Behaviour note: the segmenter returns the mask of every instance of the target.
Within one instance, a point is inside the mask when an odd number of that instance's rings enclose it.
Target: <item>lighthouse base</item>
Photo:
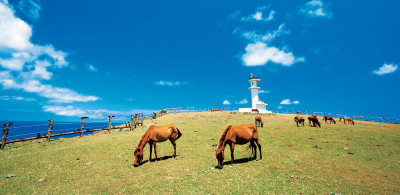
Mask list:
[[[252,110],[252,108],[239,108],[239,112],[244,113],[253,113]],[[270,111],[263,109],[258,109],[260,115],[261,114],[265,114],[272,113],[272,111]]]

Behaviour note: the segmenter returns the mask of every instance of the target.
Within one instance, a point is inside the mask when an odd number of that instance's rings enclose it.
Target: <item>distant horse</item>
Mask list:
[[[319,123],[318,119],[316,115],[312,115],[308,117],[309,122],[309,126],[311,126],[311,121],[313,124],[312,126],[315,127],[316,127],[317,124],[320,128],[321,127],[320,122]]]
[[[152,152],[152,148],[154,144],[154,151],[156,159],[157,161],[157,148],[156,143],[159,142],[163,142],[169,139],[171,142],[174,148],[174,152],[173,156],[175,159],[176,155],[176,140],[180,138],[182,134],[181,133],[178,128],[171,124],[170,125],[158,126],[151,125],[147,130],[140,140],[137,147],[134,150],[135,161],[134,162],[134,166],[137,166],[142,163],[143,157],[143,150],[146,144],[149,143],[150,145],[150,156],[149,161],[151,160]]]
[[[250,111],[254,114],[259,114],[259,110],[257,109],[253,109]]]
[[[257,127],[252,124],[243,124],[238,126],[227,125],[224,130],[219,141],[217,149],[215,149],[216,153],[216,157],[218,161],[218,165],[217,168],[223,168],[224,153],[225,147],[227,143],[230,147],[231,151],[231,162],[233,165],[234,159],[234,150],[235,144],[243,145],[250,142],[250,146],[249,146],[252,150],[252,156],[254,153],[254,159],[258,158],[257,157],[257,145],[260,153],[260,159],[262,159],[261,146],[258,139],[258,134]]]
[[[255,123],[256,127],[260,127],[259,126],[263,127],[263,122],[261,116],[256,116],[255,119]]]
[[[300,122],[300,126],[302,123],[304,128],[304,123],[305,119],[301,116],[295,116],[294,120],[296,123],[298,127]]]
[[[300,115],[301,115],[301,112],[299,111],[295,114]]]
[[[326,124],[329,119],[331,125],[332,121],[335,125],[336,123],[336,122],[333,117],[329,116],[324,116],[323,118],[323,122],[324,120]]]
[[[346,122],[347,120],[348,124],[350,124],[354,125],[354,123],[353,119],[352,119],[349,117],[344,117],[340,118],[339,122],[343,119],[344,119],[344,123],[346,126]]]

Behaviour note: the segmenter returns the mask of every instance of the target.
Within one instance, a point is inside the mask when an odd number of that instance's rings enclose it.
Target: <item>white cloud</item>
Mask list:
[[[284,105],[288,105],[292,104],[290,100],[291,99],[285,99],[281,101],[280,104]]]
[[[82,110],[78,108],[76,108],[72,106],[57,106],[45,105],[47,106],[43,106],[44,111],[49,112],[51,112],[57,115],[68,116],[81,116],[85,115],[85,111]]]
[[[53,73],[48,69],[60,68],[68,66],[66,59],[67,54],[65,52],[56,50],[52,45],[39,45],[31,43],[30,38],[32,35],[32,28],[25,22],[14,15],[14,11],[9,7],[6,1],[0,1],[0,66],[6,70],[0,72],[0,84],[6,89],[14,89],[36,94],[49,99],[53,102],[72,102],[76,101],[80,102],[95,101],[99,99],[98,97],[81,95],[73,90],[65,88],[55,87],[48,84],[44,84],[39,80],[51,80]],[[39,9],[37,4],[31,0],[26,0],[26,2]]]
[[[21,83],[16,83],[13,79],[9,79],[10,75],[5,72],[0,72],[0,76],[4,76],[0,80],[0,84],[2,84],[5,89],[16,89],[31,93],[35,93],[41,96],[49,99],[53,102],[63,103],[78,102],[82,102],[95,101],[99,99],[98,97],[94,96],[88,96],[82,95],[70,89],[54,87],[50,85],[43,84],[37,80],[32,80],[24,81]]]
[[[247,104],[248,102],[248,100],[247,99],[243,99],[243,100],[239,102],[235,102],[235,104]]]
[[[324,5],[322,1],[323,0],[311,0],[311,1],[306,3],[304,7],[299,12],[309,17],[315,18],[317,17],[331,19],[332,17],[332,12],[328,10],[327,11],[327,6]]]
[[[245,48],[246,52],[242,57],[245,66],[261,66],[265,65],[269,62],[272,62],[277,64],[281,64],[285,66],[290,66],[297,62],[305,61],[304,60],[304,58],[295,58],[292,52],[286,52],[285,50],[281,50],[275,47],[268,47],[266,43],[262,42],[255,42],[257,43],[252,43],[248,44]]]
[[[28,102],[32,101],[36,101],[36,99],[32,98],[27,98],[19,96],[0,96],[0,100],[6,100],[4,101],[9,100],[13,100],[24,101]]]
[[[398,66],[399,65],[393,64],[385,64],[382,66],[377,70],[373,70],[372,73],[375,74],[379,75],[383,75],[395,72],[396,70],[397,72]]]
[[[21,0],[18,5],[18,7],[21,11],[23,13],[33,20],[37,20],[40,16],[40,14],[41,8],[38,1],[32,0]]]
[[[91,64],[87,64],[87,69],[91,72],[98,72],[98,69],[92,65]]]
[[[14,11],[5,4],[0,1],[0,50],[9,48],[18,50],[30,48],[33,46],[29,40],[32,34],[32,30],[30,26],[26,23],[20,19],[14,16]]]
[[[256,20],[262,20],[262,13],[261,12],[257,12],[253,15],[251,16]]]
[[[299,104],[301,102],[299,101],[295,100],[297,101],[292,101],[289,99],[285,99],[281,101],[280,104],[283,105],[284,105]]]
[[[274,19],[274,14],[277,13],[273,10],[270,11],[268,15],[268,17],[264,17],[264,14],[268,14],[264,11],[269,7],[265,6],[261,6],[263,7],[257,7],[256,12],[250,16],[246,17],[243,17],[239,20],[244,21],[254,20],[259,21],[270,21]]]
[[[271,92],[268,90],[259,90],[258,92],[261,94],[266,94]]]
[[[287,30],[284,30],[285,24],[281,24],[278,28],[277,30],[267,33],[263,35],[258,34],[254,31],[248,31],[243,33],[242,36],[254,42],[261,42],[259,41],[265,42],[269,42],[276,38],[276,37],[280,36],[284,34],[288,34],[291,32]]]
[[[155,83],[156,85],[165,86],[177,86],[189,83],[187,82],[182,82],[178,81],[174,82],[168,81],[159,80],[161,81],[156,81]]]
[[[280,109],[284,108],[281,106],[276,107],[279,109]]]
[[[231,104],[228,100],[224,100],[223,103],[223,105],[230,105]]]
[[[104,109],[83,109],[69,105],[68,106],[46,105],[42,107],[44,111],[53,113],[57,115],[68,116],[74,116],[81,117],[86,116],[93,119],[104,119],[109,118],[106,116],[113,115],[118,115],[119,119],[124,119],[125,121],[124,115],[129,116],[135,113],[142,113],[146,115],[156,111],[154,110],[138,110],[120,111],[116,111]]]

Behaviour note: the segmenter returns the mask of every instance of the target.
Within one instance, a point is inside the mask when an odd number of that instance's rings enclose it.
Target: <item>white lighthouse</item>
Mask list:
[[[261,81],[262,80],[252,74],[249,80],[250,84],[250,86],[249,88],[251,91],[252,108],[239,108],[239,112],[253,112],[257,109],[258,113],[273,113],[270,111],[266,110],[266,106],[269,105],[260,100],[258,95],[260,87],[257,86],[257,82]]]

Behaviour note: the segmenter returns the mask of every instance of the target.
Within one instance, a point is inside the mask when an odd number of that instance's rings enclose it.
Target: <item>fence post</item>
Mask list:
[[[130,127],[130,131],[134,130],[133,129],[134,119],[134,115],[131,115],[131,120]]]
[[[111,125],[112,117],[116,117],[115,116],[111,115],[107,117],[109,117],[109,124],[108,131],[110,134],[111,129]]]
[[[85,121],[86,118],[90,118],[88,117],[81,117],[82,121],[81,129],[80,133],[80,137],[84,136],[83,135],[83,133]]]
[[[2,139],[0,149],[3,150],[4,150],[4,147],[6,142],[6,138],[8,134],[9,128],[9,126],[13,124],[13,122],[9,122],[9,123],[4,124],[5,126]]]
[[[53,126],[53,121],[55,121],[51,119],[50,121],[49,119],[50,124],[49,122],[49,127],[47,137],[47,142],[49,142],[51,137],[51,133]]]

